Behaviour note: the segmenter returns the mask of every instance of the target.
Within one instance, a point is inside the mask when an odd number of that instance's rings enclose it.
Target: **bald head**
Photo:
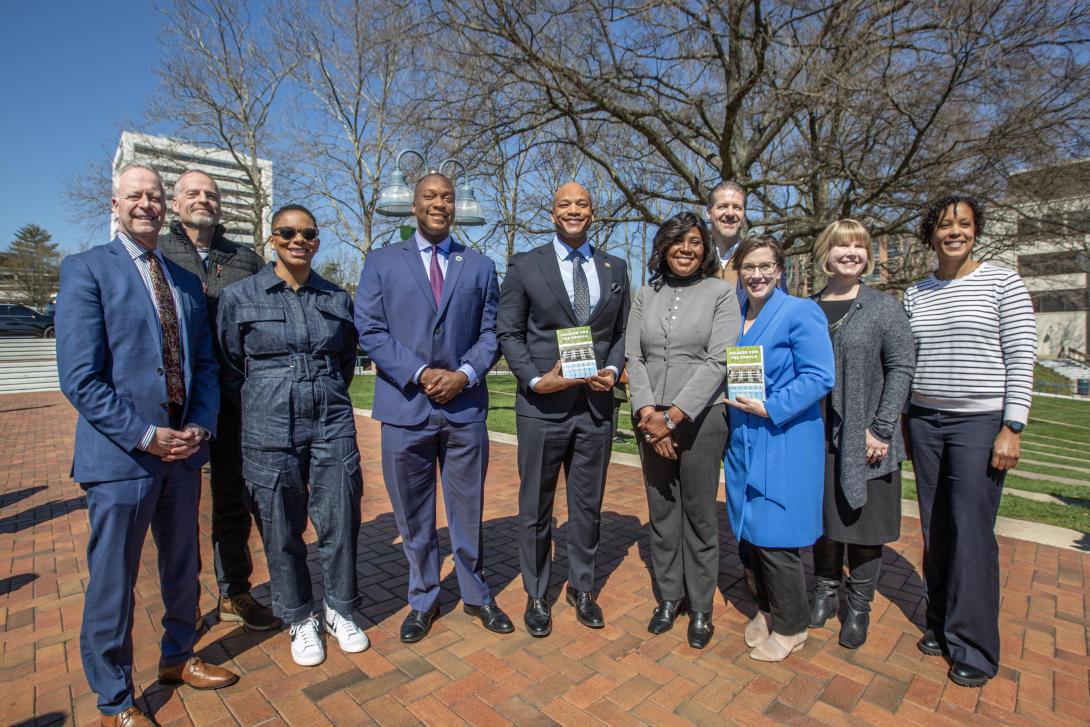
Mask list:
[[[557,238],[570,247],[577,248],[587,240],[587,232],[593,219],[593,209],[589,193],[580,183],[570,182],[560,186],[554,195],[550,217],[555,226]]]

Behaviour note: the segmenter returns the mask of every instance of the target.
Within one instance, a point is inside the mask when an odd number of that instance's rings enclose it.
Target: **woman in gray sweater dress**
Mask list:
[[[908,320],[895,298],[867,287],[859,280],[875,269],[870,236],[863,225],[848,218],[830,224],[820,235],[814,245],[815,265],[830,277],[827,286],[814,297],[828,318],[836,365],[836,385],[825,401],[826,459],[823,536],[813,546],[816,585],[809,626],[820,627],[837,611],[845,551],[848,559],[847,610],[839,636],[840,645],[855,649],[863,644],[868,633],[870,606],[878,579],[883,544],[899,539],[901,510],[900,463],[906,458],[900,431],[900,414],[910,389],[915,366],[914,343]]]

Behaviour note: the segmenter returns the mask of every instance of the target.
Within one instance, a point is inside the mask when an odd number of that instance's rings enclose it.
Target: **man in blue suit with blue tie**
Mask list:
[[[134,704],[132,676],[134,593],[142,548],[149,526],[158,545],[160,585],[164,606],[159,678],[163,683],[184,683],[199,689],[215,689],[235,683],[238,675],[193,656],[199,595],[197,521],[201,467],[208,459],[207,439],[214,433],[219,399],[218,378],[200,280],[165,258],[156,247],[165,212],[165,195],[160,175],[151,167],[135,164],[124,167],[116,177],[112,205],[119,232],[112,242],[64,259],[56,315],[57,358],[62,390],[78,413],[72,475],[86,493],[90,526],[87,555],[89,572],[79,646],[85,675],[98,700],[101,725],[133,727],[153,724]]]
[[[370,252],[356,294],[355,317],[362,350],[375,362],[377,372],[372,416],[382,422],[381,448],[384,478],[409,565],[409,612],[399,633],[402,642],[413,643],[426,636],[437,611],[439,591],[439,557],[436,527],[436,469],[440,471],[456,574],[466,613],[478,617],[486,629],[498,633],[512,633],[512,622],[495,603],[483,575],[482,498],[488,459],[486,375],[498,358],[496,331],[498,288],[494,262],[452,240],[450,233],[455,211],[455,193],[450,179],[434,172],[417,181],[411,210],[417,221],[417,231],[403,243]]]

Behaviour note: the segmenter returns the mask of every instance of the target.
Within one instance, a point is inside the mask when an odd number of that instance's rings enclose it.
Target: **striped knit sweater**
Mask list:
[[[975,271],[963,277],[951,280],[941,280],[932,275],[909,287],[904,298],[904,306],[914,335],[917,361],[911,396],[912,403],[929,408],[965,413],[1003,410],[1005,419],[1026,423],[1032,400],[1033,373],[1037,344],[1033,306],[1025,284],[1016,273],[983,262]]]

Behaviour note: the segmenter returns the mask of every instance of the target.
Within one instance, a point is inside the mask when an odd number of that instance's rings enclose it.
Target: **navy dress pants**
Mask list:
[[[945,647],[952,661],[968,664],[994,677],[998,671],[1000,643],[998,623],[1000,605],[998,551],[994,530],[1006,472],[990,468],[991,447],[1001,425],[1002,412],[959,414],[912,406],[908,423],[925,549],[923,569],[927,595],[926,623]]]
[[[381,441],[383,476],[409,566],[408,601],[412,610],[427,611],[437,604],[439,593],[439,551],[436,527],[436,471],[440,474],[457,580],[463,603],[477,606],[490,603],[493,597],[483,575],[483,487],[488,461],[488,441],[485,421],[456,424],[448,421],[442,412],[435,410],[426,422],[409,428],[383,423]]]
[[[149,526],[157,546],[161,595],[164,605],[160,664],[167,667],[190,659],[196,639],[195,618],[199,597],[198,572],[198,533],[197,514],[201,473],[182,462],[166,464],[156,477],[97,483],[81,483],[87,499],[90,530],[87,553],[89,573],[80,638],[80,651],[85,674],[92,690],[97,694],[99,711],[112,715],[133,706],[132,664],[133,656],[134,589],[140,568],[141,552]]]

